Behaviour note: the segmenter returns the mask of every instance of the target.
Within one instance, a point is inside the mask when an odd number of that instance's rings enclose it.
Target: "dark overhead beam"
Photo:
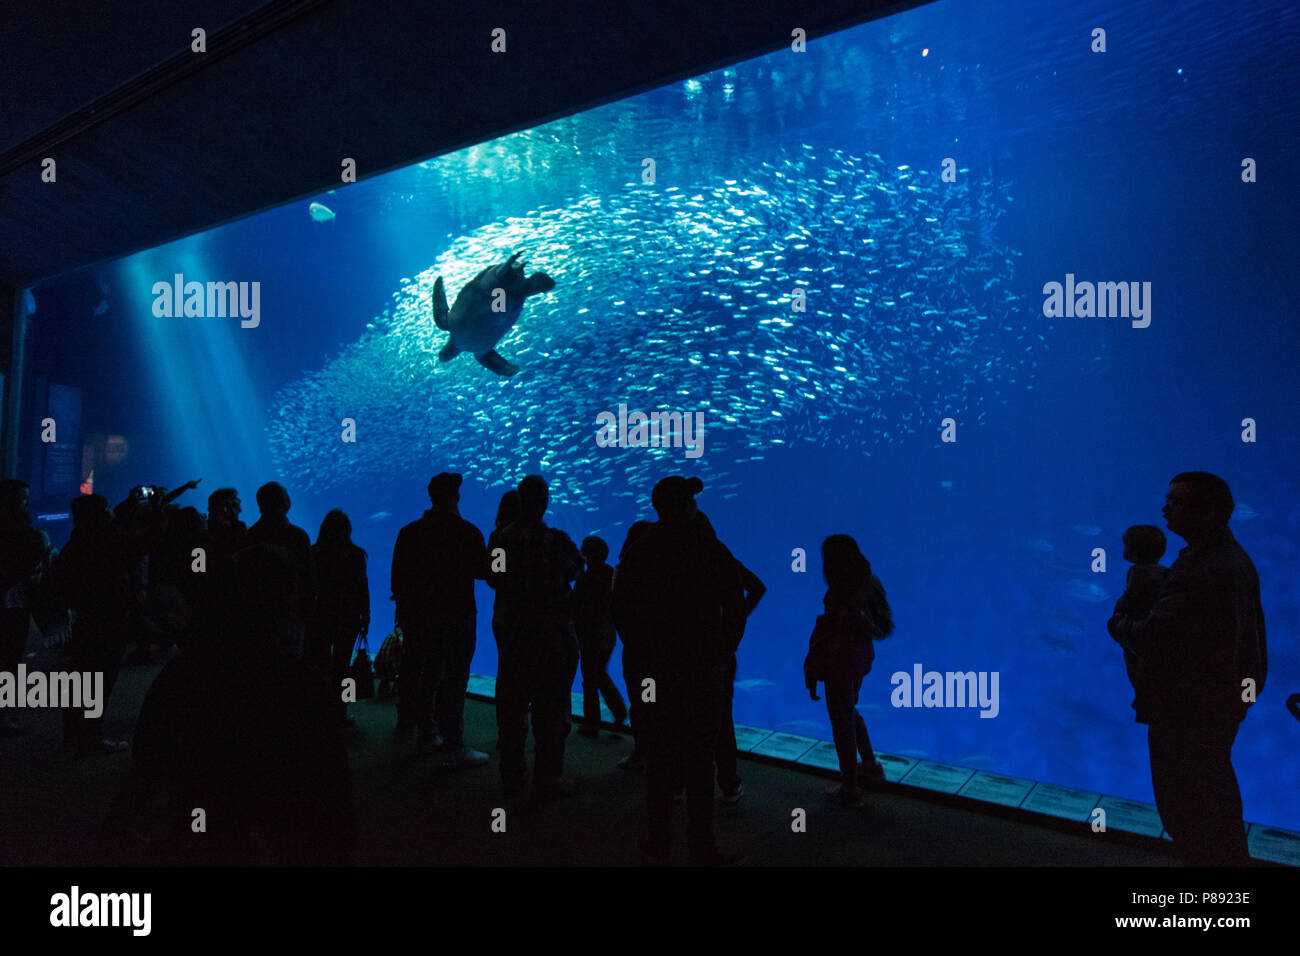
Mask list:
[[[0,179],[28,163],[37,162],[70,140],[148,100],[160,92],[181,83],[225,57],[233,54],[281,29],[294,20],[333,0],[275,0],[253,13],[206,37],[206,54],[196,55],[188,46],[171,58],[104,95],[27,140],[0,154]]]
[[[646,4],[585,0],[463,4],[405,0],[366,4],[319,0],[275,0],[209,35],[208,54],[188,52],[189,28],[172,21],[153,48],[183,50],[0,155],[0,280],[21,287],[74,268],[126,255],[337,186],[341,158],[355,156],[363,178],[787,46],[793,27],[802,27],[812,39],[928,0],[821,0],[810,9],[802,0],[667,0]],[[490,33],[495,26],[507,29],[507,54],[490,52]],[[42,183],[40,163],[46,155],[57,160],[57,183]],[[74,34],[87,26],[64,17],[49,29]],[[50,46],[66,51],[78,46],[53,33]]]

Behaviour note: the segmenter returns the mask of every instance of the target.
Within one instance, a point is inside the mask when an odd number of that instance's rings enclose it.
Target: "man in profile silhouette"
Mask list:
[[[1157,807],[1176,849],[1187,863],[1197,865],[1240,865],[1249,862],[1239,786],[1231,762],[1231,748],[1245,714],[1264,685],[1267,669],[1265,630],[1256,569],[1227,526],[1235,504],[1226,481],[1208,472],[1185,472],[1172,478],[1163,511],[1169,529],[1187,541],[1162,583],[1154,608],[1141,618],[1125,614],[1122,603],[1108,624],[1111,635],[1140,661],[1142,677],[1136,689],[1136,721],[1148,724],[1152,781]]]

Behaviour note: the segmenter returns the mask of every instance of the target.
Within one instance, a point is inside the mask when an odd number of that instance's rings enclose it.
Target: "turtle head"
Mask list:
[[[554,288],[556,283],[550,276],[543,272],[538,271],[534,273],[525,280],[525,295],[531,295],[541,293],[548,292]]]

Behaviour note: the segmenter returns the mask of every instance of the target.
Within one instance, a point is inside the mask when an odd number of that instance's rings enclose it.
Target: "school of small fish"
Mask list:
[[[639,495],[668,471],[701,475],[715,490],[736,490],[735,466],[760,460],[772,447],[830,446],[868,455],[875,446],[913,439],[937,441],[943,416],[969,427],[984,421],[984,407],[1032,388],[1047,329],[1035,304],[1013,291],[1016,251],[997,247],[992,226],[1008,197],[993,181],[974,182],[964,169],[955,183],[941,183],[939,172],[888,165],[880,156],[804,146],[770,153],[707,189],[637,183],[491,223],[455,239],[427,269],[401,283],[390,308],[370,322],[357,343],[276,394],[269,418],[270,443],[282,475],[299,486],[319,492],[398,474],[422,476],[447,467],[486,484],[512,483],[526,470],[540,470],[551,483],[553,501],[581,507],[609,495]],[[553,292],[534,297],[496,349],[523,370],[506,380],[471,361],[439,364],[436,354],[446,339],[431,320],[430,294],[440,274],[451,297],[477,272],[517,251],[557,281]],[[687,459],[682,448],[598,448],[595,439],[599,412],[628,410],[704,412],[704,455]],[[356,420],[356,443],[339,441],[344,417]],[[792,309],[798,289],[806,295],[806,312]]]

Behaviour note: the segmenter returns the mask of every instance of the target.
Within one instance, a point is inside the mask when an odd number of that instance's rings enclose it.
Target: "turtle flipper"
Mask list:
[[[432,295],[433,316],[436,326],[445,331],[449,331],[449,310],[443,280],[441,276],[436,279]]]
[[[476,357],[479,363],[498,375],[507,377],[512,376],[518,372],[519,368],[505,359],[493,350]]]
[[[461,350],[450,338],[447,343],[439,353],[439,361],[446,362],[450,360],[460,353]]]

